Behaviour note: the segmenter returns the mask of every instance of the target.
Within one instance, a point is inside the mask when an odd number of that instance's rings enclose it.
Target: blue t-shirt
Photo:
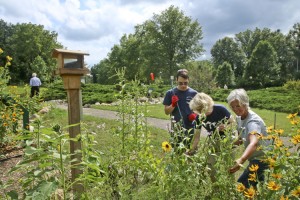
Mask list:
[[[189,107],[189,103],[192,99],[197,93],[197,91],[191,88],[189,88],[185,91],[178,90],[178,88],[174,88],[167,91],[165,97],[163,101],[163,105],[170,105],[172,102],[172,97],[173,95],[177,95],[179,99],[178,104],[175,108],[171,114],[175,118],[173,119],[177,122],[179,122],[181,118],[183,121],[183,126],[187,129],[193,128],[194,127],[193,123],[188,120],[188,117],[192,112]]]
[[[227,108],[225,106],[217,104],[213,105],[213,110],[211,114],[207,116],[206,117],[204,121],[202,123],[203,126],[208,132],[213,133],[220,124],[224,124],[230,117],[231,115]],[[224,135],[224,133],[223,132],[219,132],[220,135]],[[197,123],[198,125],[200,122],[198,118]]]

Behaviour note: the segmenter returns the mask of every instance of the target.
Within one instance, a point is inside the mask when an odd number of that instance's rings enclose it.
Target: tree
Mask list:
[[[52,77],[54,71],[56,67],[56,61],[51,57],[53,48],[62,48],[62,45],[57,42],[57,33],[44,30],[44,27],[41,25],[35,25],[30,23],[28,24],[24,23],[22,24],[17,24],[13,26],[13,30],[12,34],[8,39],[9,47],[8,52],[14,59],[11,66],[10,71],[13,84],[14,83],[26,82],[27,83],[34,69],[33,63],[37,62],[37,60],[43,60],[45,73]]]
[[[270,43],[266,41],[260,41],[257,45],[252,54],[248,64],[245,70],[244,78],[246,85],[255,88],[261,88],[275,85],[279,78],[280,69],[277,63],[277,57],[276,53],[274,49]]]
[[[202,39],[202,31],[198,21],[192,21],[191,17],[186,17],[183,12],[173,6],[171,6],[159,15],[155,15],[152,19],[146,21],[142,24],[135,27],[135,33],[133,34],[123,36],[120,41],[120,45],[115,45],[108,55],[108,65],[115,70],[118,69],[126,68],[126,78],[130,80],[137,78],[144,82],[149,80],[149,73],[160,74],[163,79],[169,79],[170,76],[175,74],[180,65],[197,57],[203,52],[203,48],[199,41]]]
[[[150,32],[145,36],[148,36],[150,40],[147,40],[154,43],[152,45],[159,55],[160,65],[164,67],[167,72],[168,70],[168,77],[174,74],[179,64],[186,62],[198,57],[203,51],[203,46],[199,43],[202,38],[202,30],[198,22],[193,20],[189,17],[185,16],[183,12],[176,7],[170,6],[167,10],[163,11],[161,15],[154,15],[153,19],[146,23],[148,24],[146,30]],[[153,59],[153,57],[149,57],[149,60]]]
[[[217,70],[216,77],[215,81],[216,81],[218,86],[221,87],[225,86],[225,85],[229,86],[233,86],[235,84],[234,79],[234,73],[230,64],[231,63],[225,62],[221,65],[220,64]]]
[[[212,59],[215,67],[217,68],[225,62],[229,63],[232,68],[235,77],[238,78],[242,77],[244,71],[245,63],[245,57],[237,43],[235,42],[233,38],[225,37],[225,38],[218,40],[213,46],[211,50]]]
[[[37,56],[31,64],[32,68],[32,72],[38,73],[37,74],[38,76],[44,84],[44,82],[49,82],[50,79],[52,74],[50,74],[46,71],[49,71],[47,70],[47,66],[45,62],[42,58],[41,56]]]
[[[213,65],[210,61],[206,60],[202,61],[195,61],[189,62],[181,66],[184,68],[188,69],[189,73],[189,81],[190,79],[189,85],[193,88],[197,90],[202,92],[209,93],[214,89],[216,88],[216,83],[214,77],[214,69]]]
[[[12,35],[13,27],[12,29],[12,24],[8,24],[4,21],[1,18],[0,20],[0,47],[3,49],[8,49],[9,44],[8,42],[8,38]]]
[[[95,65],[91,68],[91,74],[93,78],[93,83],[108,84],[112,84],[116,83],[115,79],[111,78],[117,73],[115,73],[114,68],[111,67],[109,63],[108,59],[104,59],[99,63]]]
[[[299,69],[300,61],[300,23],[296,23],[295,25],[294,23],[293,29],[290,30],[288,34],[288,38],[291,42],[291,49],[290,49],[293,54],[293,58],[294,70],[292,71],[297,72],[294,74],[298,74],[295,77],[295,78],[300,79],[300,67]]]
[[[248,61],[257,45],[261,41],[268,41],[274,49],[278,56],[277,61],[277,65],[281,68],[280,79],[276,84],[281,85],[285,82],[293,77],[292,62],[291,63],[292,58],[292,54],[290,51],[291,47],[291,43],[285,35],[281,33],[279,29],[274,31],[272,31],[268,28],[261,29],[257,28],[253,31],[249,30],[236,34],[235,39],[245,55]]]

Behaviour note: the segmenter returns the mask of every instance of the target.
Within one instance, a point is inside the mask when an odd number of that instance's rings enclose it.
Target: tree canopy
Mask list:
[[[1,28],[0,33],[0,45],[7,50],[5,52],[13,58],[10,68],[9,67],[11,78],[11,83],[28,83],[32,73],[37,72],[41,79],[45,81],[49,80],[53,76],[53,72],[57,63],[52,58],[52,50],[55,48],[62,48],[61,44],[57,42],[57,33],[46,30],[44,28],[42,25],[37,25],[29,23],[25,23],[19,24],[14,25],[5,23],[3,20],[0,20],[0,24]]]
[[[93,75],[102,74],[98,72],[103,72],[101,68],[105,68],[108,73],[112,73],[116,70],[125,67],[126,69],[126,78],[130,80],[137,78],[146,82],[150,73],[159,74],[166,79],[175,73],[179,66],[198,57],[204,51],[200,41],[202,38],[202,31],[201,27],[197,21],[193,21],[190,17],[185,16],[177,7],[171,6],[160,14],[155,14],[152,19],[146,21],[142,24],[136,26],[134,34],[124,35],[120,41],[120,45],[114,45],[105,62],[101,62],[93,67],[92,71]],[[101,80],[97,79],[100,83],[104,83]]]

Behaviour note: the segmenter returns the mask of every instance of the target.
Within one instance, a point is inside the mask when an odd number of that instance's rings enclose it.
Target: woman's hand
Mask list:
[[[234,166],[233,166],[229,169],[229,173],[234,173],[240,169],[242,167],[243,167],[242,163],[243,163],[241,159],[237,159],[235,162]]]

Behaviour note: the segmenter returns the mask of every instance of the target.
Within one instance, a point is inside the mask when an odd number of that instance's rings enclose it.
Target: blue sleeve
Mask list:
[[[163,101],[163,105],[170,105],[172,102],[172,93],[170,89],[169,91],[167,91]]]

